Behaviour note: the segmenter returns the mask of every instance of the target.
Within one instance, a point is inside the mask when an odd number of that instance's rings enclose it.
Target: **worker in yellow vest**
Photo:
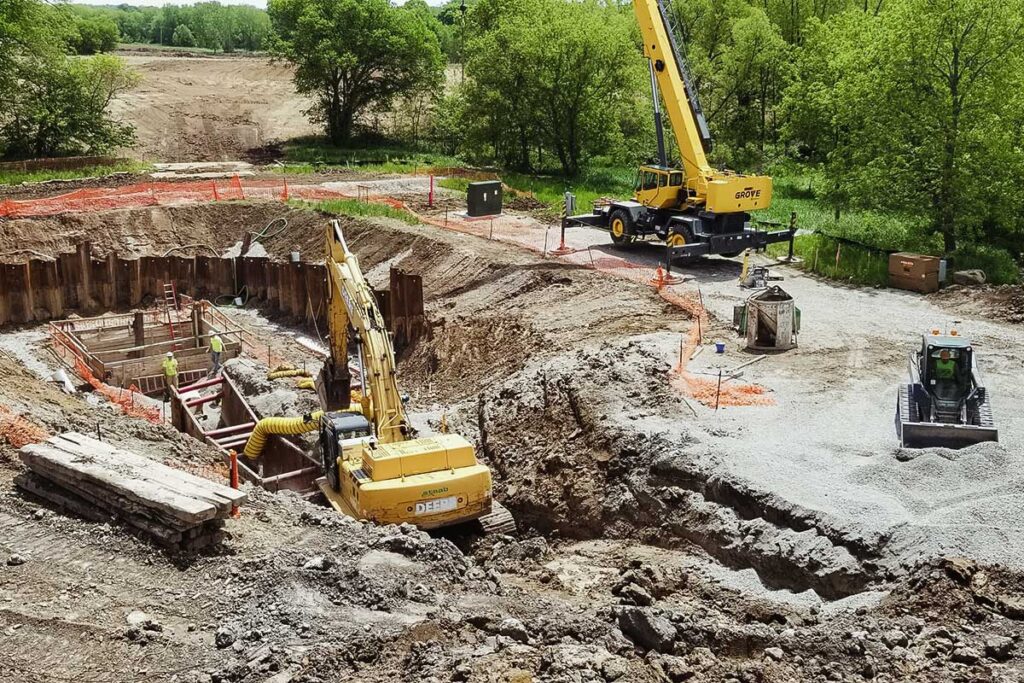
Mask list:
[[[174,355],[173,351],[168,351],[165,358],[162,363],[163,373],[165,388],[165,401],[170,400],[171,390],[172,386],[175,390],[178,386],[178,362]]]
[[[221,367],[221,357],[224,350],[224,344],[219,334],[214,334],[211,338],[209,348],[211,359],[211,369],[209,373],[210,377],[216,376],[220,371]]]

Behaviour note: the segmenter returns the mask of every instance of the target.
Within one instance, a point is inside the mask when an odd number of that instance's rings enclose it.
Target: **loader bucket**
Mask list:
[[[998,430],[994,427],[984,427],[980,426],[921,422],[906,422],[900,424],[900,436],[902,446],[912,448],[942,447],[956,449],[988,441],[998,441]]]

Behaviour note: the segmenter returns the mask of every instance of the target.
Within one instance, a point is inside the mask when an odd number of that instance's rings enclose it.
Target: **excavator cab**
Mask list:
[[[685,199],[683,171],[661,166],[641,166],[637,174],[634,187],[635,201],[649,208],[661,209],[679,207]]]

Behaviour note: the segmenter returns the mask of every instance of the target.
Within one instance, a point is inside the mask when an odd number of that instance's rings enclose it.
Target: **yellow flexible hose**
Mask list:
[[[299,389],[316,390],[316,383],[314,379],[310,378],[303,378],[296,382],[295,386]]]
[[[300,417],[279,417],[265,418],[259,421],[246,444],[244,454],[247,458],[254,459],[258,458],[261,454],[270,435],[296,435],[317,430],[324,411],[318,411],[311,414],[307,414]]]
[[[311,377],[311,372],[304,370],[291,369],[289,370],[276,370],[268,374],[268,379],[272,380],[281,378],[298,377]]]

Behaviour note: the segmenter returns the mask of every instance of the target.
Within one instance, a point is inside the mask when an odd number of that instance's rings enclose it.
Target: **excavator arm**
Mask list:
[[[392,342],[372,291],[366,282],[356,256],[348,249],[339,222],[334,219],[327,228],[328,318],[330,345],[330,357],[324,364],[318,386],[322,406],[329,411],[348,410],[351,402],[348,362],[349,328],[354,329],[359,348],[363,371],[364,414],[374,426],[377,439],[382,444],[400,442],[408,439],[411,431],[398,387],[395,356]]]

